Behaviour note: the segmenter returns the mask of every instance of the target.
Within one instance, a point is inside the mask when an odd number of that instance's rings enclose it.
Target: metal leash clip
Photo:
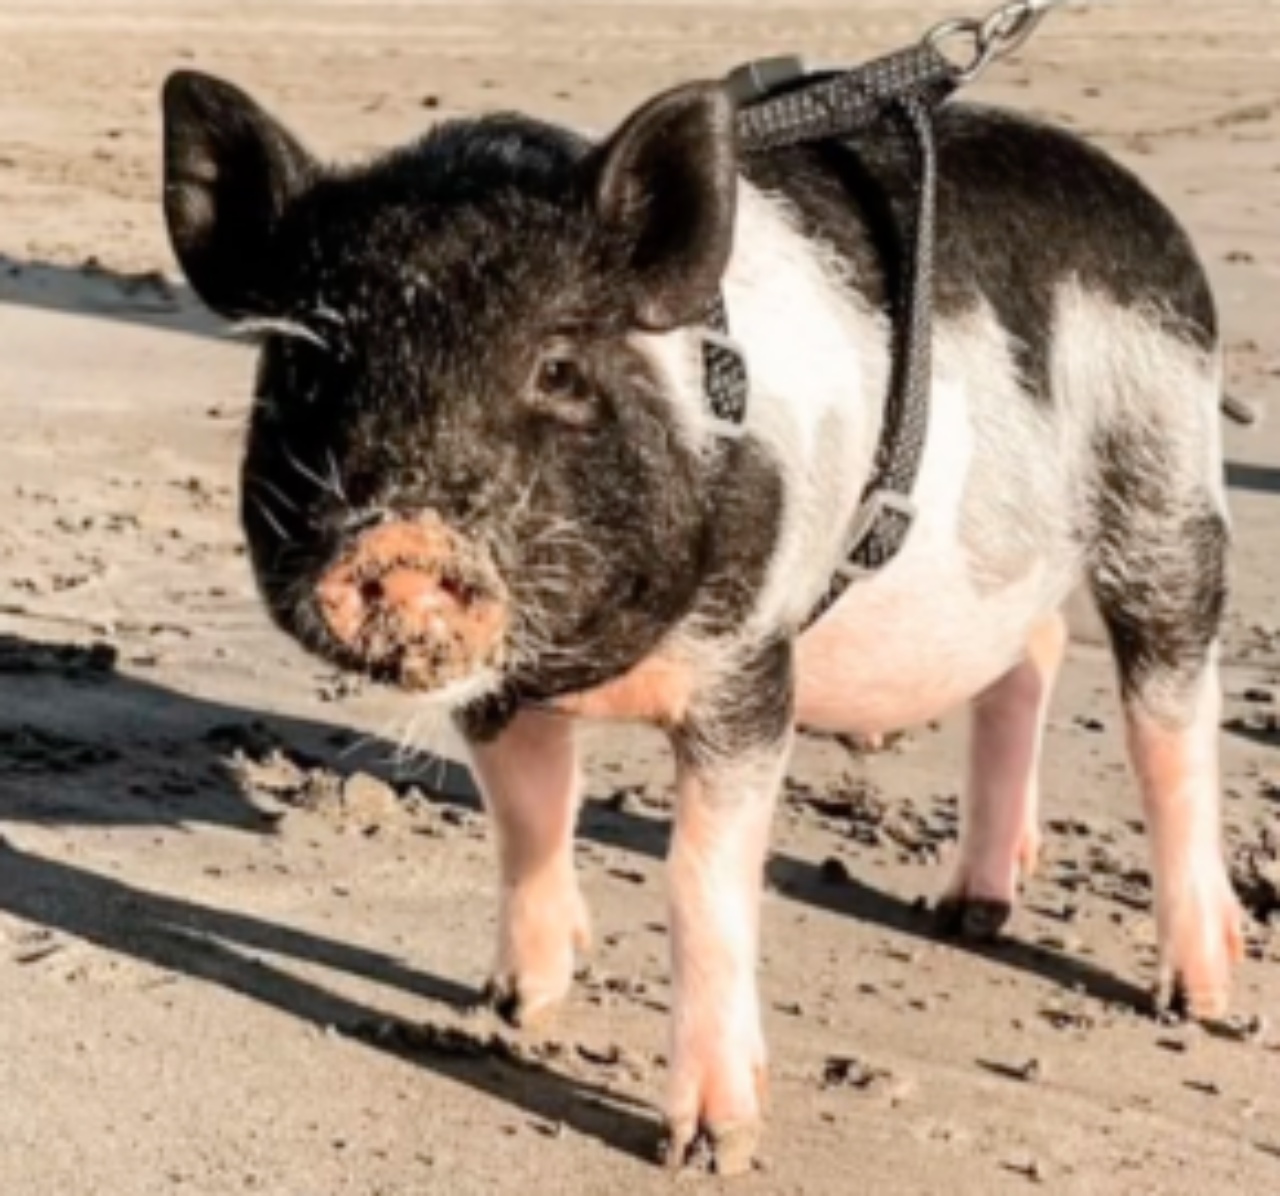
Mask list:
[[[1010,0],[983,18],[958,18],[946,21],[930,30],[924,39],[926,44],[949,60],[955,62],[955,43],[967,43],[969,48],[967,60],[956,63],[958,81],[963,85],[971,84],[994,62],[1017,52],[1032,35],[1050,11],[1065,4],[1068,0]]]

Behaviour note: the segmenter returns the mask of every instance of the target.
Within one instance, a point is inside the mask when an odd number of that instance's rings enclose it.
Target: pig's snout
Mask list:
[[[433,690],[501,664],[509,613],[506,591],[485,553],[432,516],[383,523],[361,534],[347,552],[321,576],[316,592],[319,609],[328,632],[355,663],[373,675],[416,690]]]

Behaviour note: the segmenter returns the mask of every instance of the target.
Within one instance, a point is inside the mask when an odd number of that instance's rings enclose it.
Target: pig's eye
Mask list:
[[[534,387],[537,398],[557,403],[588,401],[592,393],[590,385],[580,365],[576,359],[562,350],[554,350],[544,355],[537,368],[534,381]]]

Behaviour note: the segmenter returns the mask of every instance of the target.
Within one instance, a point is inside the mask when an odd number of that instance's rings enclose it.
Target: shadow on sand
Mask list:
[[[1229,488],[1240,491],[1270,494],[1280,494],[1280,469],[1268,466],[1231,462],[1226,463],[1226,477]]]
[[[191,335],[227,339],[225,322],[206,311],[186,285],[175,285],[157,271],[128,273],[110,270],[91,259],[77,267],[18,259],[0,253],[0,313],[6,305],[25,307],[55,313],[111,320]]]
[[[218,986],[318,1026],[330,1027],[548,1120],[562,1123],[636,1156],[653,1157],[658,1133],[653,1114],[499,1042],[473,1043],[379,1031],[389,1025],[381,1012],[272,966],[256,956],[264,952],[363,977],[447,1007],[468,1007],[479,995],[466,983],[421,972],[386,954],[253,916],[135,887],[122,881],[8,846],[0,847],[0,908],[25,920]],[[196,699],[116,672],[110,648],[52,644],[0,635],[0,674],[4,675],[5,705],[0,721],[0,822],[48,825],[190,825],[205,822],[257,834],[270,833],[273,825],[240,788],[223,755],[227,744],[251,732],[337,771],[382,772],[376,760],[390,758],[387,744],[349,753],[351,737],[343,728]],[[932,917],[921,908],[855,880],[831,885],[814,862],[777,852],[770,862],[771,880],[788,899],[919,939],[933,939]],[[1025,944],[1006,942],[979,950],[984,958],[1105,1000],[1142,1008],[1148,1000],[1143,991],[1079,959]],[[668,829],[663,822],[615,808],[616,803],[588,802],[579,831],[586,840],[651,857],[664,854]],[[442,764],[432,800],[478,809],[476,793],[464,768]],[[180,770],[184,784],[137,793],[138,762],[146,758]]]

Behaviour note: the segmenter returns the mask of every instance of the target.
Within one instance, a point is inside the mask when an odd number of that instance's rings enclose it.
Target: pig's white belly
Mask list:
[[[1061,606],[1081,579],[1083,563],[1071,513],[1078,504],[1067,474],[1054,466],[1060,458],[1038,417],[1021,397],[996,381],[980,379],[971,384],[936,384],[928,439],[915,491],[916,520],[900,553],[882,572],[851,584],[835,607],[799,641],[796,714],[802,726],[835,731],[883,733],[936,718],[982,692],[1020,662],[1036,629]],[[965,357],[944,337],[938,359],[957,377],[965,379]],[[993,360],[1008,351],[995,346]]]
[[[1032,562],[1023,577],[992,592],[979,593],[958,555],[949,561],[926,553],[912,552],[881,578],[854,584],[831,611],[799,640],[797,659],[797,718],[802,727],[869,734],[893,731],[940,716],[985,690],[1019,662],[1035,629],[1063,603],[1072,579],[1052,575],[1043,562]]]

